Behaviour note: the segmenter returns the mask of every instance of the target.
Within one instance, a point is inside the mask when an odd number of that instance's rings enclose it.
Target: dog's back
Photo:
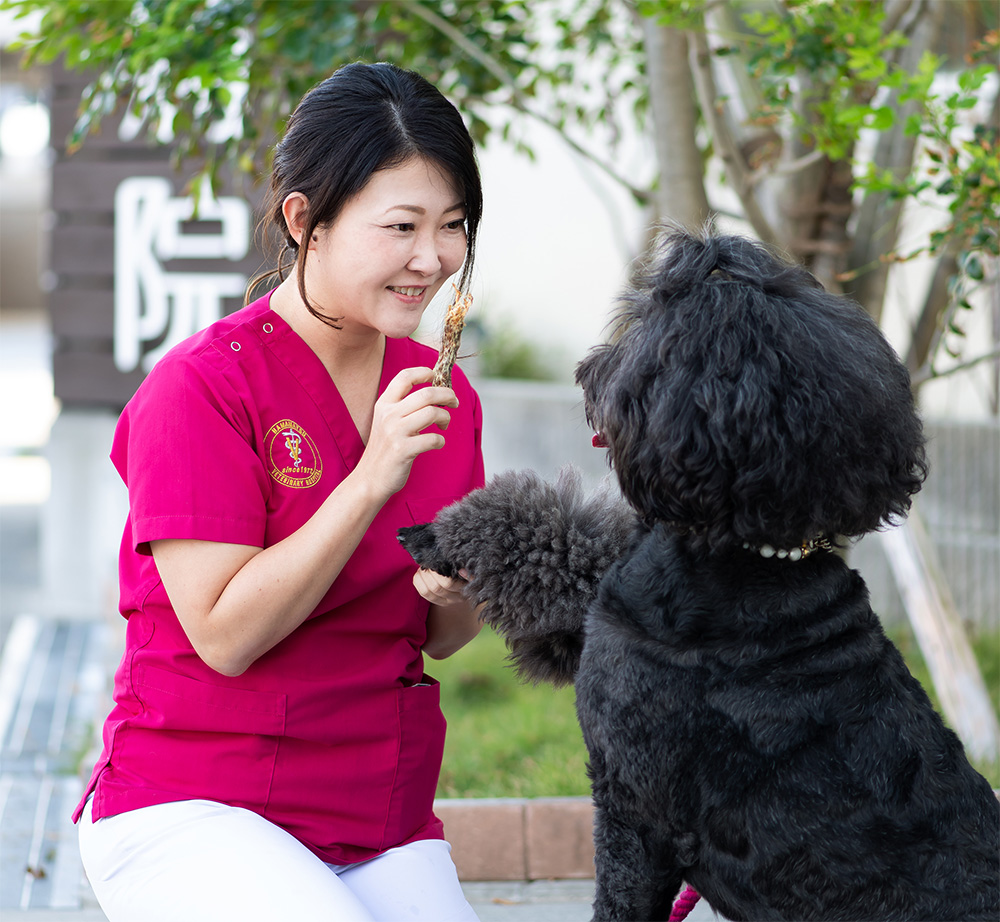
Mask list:
[[[995,920],[1000,912],[1000,807],[987,782],[970,767],[958,738],[946,728],[873,615],[862,579],[833,554],[821,553],[801,561],[764,560],[751,551],[715,557],[684,551],[664,529],[655,529],[631,558],[608,573],[587,623],[587,637],[576,685],[579,715],[590,752],[598,819],[598,854],[616,855],[617,873],[660,883],[660,892],[631,893],[632,906],[595,905],[596,918],[659,918],[684,878],[726,917],[733,919]],[[629,892],[623,879],[613,900]],[[636,848],[622,856],[630,834]]]

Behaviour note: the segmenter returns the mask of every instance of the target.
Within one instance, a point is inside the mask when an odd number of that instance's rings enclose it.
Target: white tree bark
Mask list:
[[[656,202],[660,220],[674,222],[695,231],[710,218],[710,208],[705,190],[703,157],[696,143],[697,109],[688,61],[686,33],[657,24],[655,17],[642,17],[655,148],[659,168],[659,184],[656,191]]]

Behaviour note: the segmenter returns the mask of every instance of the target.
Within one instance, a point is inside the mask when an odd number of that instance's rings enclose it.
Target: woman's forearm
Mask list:
[[[474,607],[464,600],[456,604],[448,605],[430,605],[427,622],[427,637],[422,651],[432,658],[440,660],[449,657],[463,647],[477,636],[482,626],[479,616],[482,606]]]
[[[349,477],[338,486],[306,524],[284,540],[266,549],[191,540],[153,541],[152,552],[169,597],[184,630],[199,656],[216,671],[231,676],[240,675],[258,658],[296,629],[315,609],[357,547],[386,498],[372,493],[363,478]]]

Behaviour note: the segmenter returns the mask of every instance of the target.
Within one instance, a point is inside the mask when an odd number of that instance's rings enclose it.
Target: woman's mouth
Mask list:
[[[389,290],[406,297],[421,297],[426,290],[426,287],[414,287],[392,286],[388,286]]]

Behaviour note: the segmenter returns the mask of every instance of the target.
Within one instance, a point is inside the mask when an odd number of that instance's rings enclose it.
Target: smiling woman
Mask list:
[[[443,97],[428,83],[406,87],[406,98],[390,85],[394,71],[387,66],[377,65],[369,70],[372,85],[347,91],[331,79],[320,84],[308,94],[290,118],[284,139],[277,145],[267,205],[268,220],[285,242],[278,260],[278,274],[283,277],[292,255],[299,292],[308,309],[331,323],[333,319],[314,308],[307,293],[305,271],[309,252],[301,247],[301,240],[312,241],[316,228],[331,227],[348,202],[363,191],[378,173],[416,159],[424,161],[429,172],[435,168],[453,193],[451,222],[463,219],[465,230],[465,263],[458,285],[465,290],[471,277],[482,210],[482,189],[473,143],[461,119],[438,119],[434,113]],[[426,204],[401,199],[387,205],[402,206],[400,215],[381,214],[384,225],[402,230],[413,225],[413,215],[427,218]],[[294,230],[285,213],[285,201],[295,192],[306,201],[300,221]],[[337,72],[345,78],[364,65],[349,65]],[[312,143],[322,137],[323,144]]]
[[[418,75],[380,64],[347,66],[302,99],[275,154],[269,214],[295,264],[274,290],[176,347],[157,363],[121,416],[111,456],[129,489],[130,511],[121,553],[121,611],[128,620],[126,648],[104,734],[105,747],[78,812],[85,867],[108,919],[377,919],[473,920],[432,807],[445,738],[438,683],[424,672],[424,656],[447,657],[477,635],[480,623],[455,580],[417,569],[395,539],[399,527],[432,518],[440,508],[484,483],[479,398],[459,371],[452,387],[430,386],[435,352],[409,339],[432,297],[453,274],[469,281],[482,197],[472,142],[455,108]]]

